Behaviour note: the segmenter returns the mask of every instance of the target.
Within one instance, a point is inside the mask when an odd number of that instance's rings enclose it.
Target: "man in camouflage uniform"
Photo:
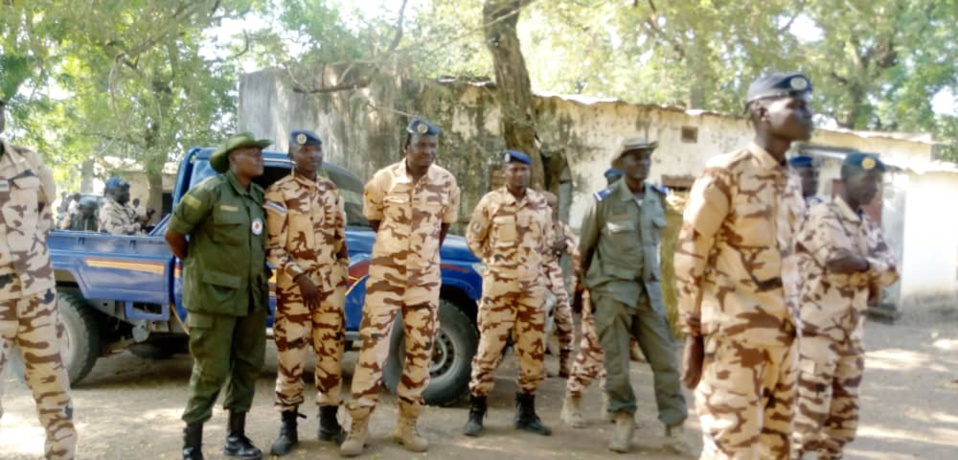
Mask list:
[[[483,431],[483,421],[487,408],[487,396],[494,387],[494,373],[501,361],[506,343],[512,337],[519,364],[518,385],[520,389],[516,396],[515,428],[549,436],[552,430],[543,425],[535,411],[535,393],[544,376],[545,324],[544,296],[547,282],[543,267],[543,254],[552,249],[549,243],[555,241],[553,221],[544,194],[529,188],[531,159],[522,152],[509,150],[503,153],[506,185],[485,195],[475,209],[467,233],[467,243],[470,249],[484,264],[482,298],[478,314],[480,338],[477,352],[472,362],[472,373],[470,382],[471,408],[463,434],[476,437]]]
[[[230,412],[223,452],[225,456],[259,460],[263,455],[245,435],[245,421],[255,395],[255,383],[264,360],[269,293],[268,282],[270,275],[266,262],[266,233],[263,189],[251,181],[264,173],[262,149],[272,141],[255,139],[248,132],[229,137],[210,157],[210,165],[218,174],[195,185],[186,193],[173,212],[165,238],[173,254],[183,262],[183,301],[189,314],[186,319],[190,352],[194,359],[189,401],[182,417],[185,422],[183,460],[202,459],[202,425],[211,418],[213,408],[223,384],[228,384],[223,407]]]
[[[747,102],[756,135],[751,145],[738,151],[712,158],[691,191],[675,253],[679,321],[686,338],[683,381],[694,390],[705,443],[701,458],[744,458],[783,459],[789,456],[795,388],[796,331],[800,326],[797,304],[798,274],[793,245],[805,210],[798,178],[786,165],[785,154],[792,142],[810,139],[812,131],[812,113],[806,101],[812,85],[805,76],[797,73],[778,73],[759,78],[749,86]]]
[[[81,198],[76,212],[68,216],[63,222],[63,229],[71,231],[97,232],[99,228],[98,222],[97,211],[99,206],[98,199],[88,196]]]
[[[659,419],[665,426],[666,447],[683,452],[687,447],[682,426],[687,416],[687,408],[680,386],[674,339],[666,319],[660,284],[659,245],[660,234],[665,225],[665,189],[647,182],[653,153],[658,144],[636,137],[625,139],[615,162],[625,173],[624,177],[605,189],[595,193],[583,217],[580,236],[581,278],[585,287],[590,290],[600,342],[605,353],[606,389],[610,400],[608,409],[616,425],[609,443],[609,449],[621,453],[628,452],[635,425],[636,400],[629,378],[629,338],[636,338],[652,368]]]
[[[69,379],[60,354],[61,327],[58,318],[54,274],[50,262],[46,239],[53,225],[52,202],[56,195],[53,176],[36,152],[0,140],[0,343],[0,396],[3,392],[3,378],[7,350],[13,345],[20,349],[25,365],[25,377],[36,401],[38,417],[46,433],[45,456],[49,459],[72,459],[75,455],[77,436],[74,426]],[[0,99],[0,134],[5,126],[4,101]],[[0,419],[4,413],[0,403]]]
[[[552,234],[554,238],[543,257],[543,261],[548,289],[555,297],[554,321],[560,350],[558,375],[562,378],[568,378],[571,370],[571,358],[575,336],[573,319],[569,294],[565,281],[565,276],[560,264],[561,257],[566,254],[572,257],[574,266],[578,261],[577,240],[572,229],[559,218],[558,198],[550,192],[543,192],[552,213]]]
[[[881,289],[894,283],[899,277],[896,262],[884,240],[879,226],[862,212],[862,206],[871,202],[879,191],[885,166],[876,156],[857,152],[846,155],[841,172],[843,191],[830,202],[813,207],[799,235],[796,249],[803,281],[801,295],[802,338],[799,347],[798,401],[794,424],[793,438],[795,457],[800,458],[806,453],[815,452],[820,460],[842,458],[843,447],[855,438],[858,419],[858,388],[861,382],[864,364],[863,333],[869,301],[877,297]]]
[[[441,279],[439,250],[451,224],[457,221],[460,192],[454,176],[434,163],[437,154],[439,129],[427,121],[415,118],[406,127],[405,159],[378,171],[365,187],[363,212],[377,235],[373,248],[360,333],[362,345],[352,381],[352,399],[348,406],[352,421],[351,433],[340,449],[343,456],[360,455],[368,438],[368,420],[377,403],[383,365],[389,353],[389,339],[397,314],[402,315],[405,350],[402,375],[397,391],[399,399],[399,417],[392,438],[410,451],[421,452],[428,449],[428,441],[419,435],[415,424],[424,408],[422,393],[429,382],[433,347],[438,325],[438,313]]]
[[[304,402],[302,375],[310,343],[316,355],[315,376],[320,424],[318,435],[321,440],[341,442],[345,435],[336,418],[340,403],[341,363],[344,347],[344,302],[347,283],[348,254],[345,238],[346,217],[343,202],[334,184],[318,175],[323,160],[322,141],[314,132],[302,130],[291,132],[289,156],[295,165],[292,173],[266,189],[264,209],[267,213],[267,258],[277,272],[276,289],[278,295],[274,324],[274,334],[278,355],[278,372],[276,384],[276,406],[280,410],[282,423],[279,436],[270,449],[273,455],[286,455],[298,441],[297,425],[298,407]]]
[[[798,175],[801,181],[802,195],[806,202],[808,207],[824,202],[817,194],[820,182],[820,173],[821,163],[812,157],[806,155],[794,156],[788,160],[789,165]]]
[[[116,176],[106,182],[103,202],[98,215],[100,230],[110,234],[127,235],[135,235],[144,233],[143,227],[149,219],[141,219],[133,208],[128,204],[130,199],[130,184]]]

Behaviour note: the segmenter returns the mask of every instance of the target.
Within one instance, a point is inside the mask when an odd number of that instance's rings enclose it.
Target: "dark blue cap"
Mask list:
[[[746,104],[760,99],[787,97],[806,97],[812,90],[812,82],[804,75],[797,72],[789,73],[774,73],[760,77],[751,83],[748,89]]]
[[[106,181],[105,188],[129,188],[130,185],[124,180],[118,177],[112,177]]]
[[[437,135],[441,134],[441,130],[439,128],[428,121],[420,118],[413,118],[406,127],[406,132],[410,134],[425,135]]]
[[[884,173],[887,169],[885,164],[881,161],[877,155],[868,153],[853,152],[848,154],[847,154],[843,162],[843,167],[847,167],[856,168],[865,171],[877,170]]]
[[[802,155],[793,157],[788,160],[789,165],[793,167],[800,168],[818,167],[822,164],[813,157],[806,155]]]
[[[308,130],[295,130],[291,132],[290,139],[290,145],[322,145],[322,140],[315,132]]]
[[[616,178],[624,176],[624,171],[614,168],[609,168],[604,172],[604,176],[606,179],[615,178]]]
[[[522,163],[527,165],[531,165],[531,160],[529,156],[522,152],[515,150],[505,150],[502,155],[502,159],[503,163],[507,163],[514,162]]]

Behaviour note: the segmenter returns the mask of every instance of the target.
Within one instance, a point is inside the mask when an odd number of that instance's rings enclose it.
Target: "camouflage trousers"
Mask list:
[[[278,371],[276,383],[276,407],[281,411],[293,410],[304,402],[302,377],[310,343],[315,355],[314,381],[317,391],[316,403],[320,406],[338,406],[341,401],[340,393],[342,376],[341,369],[344,346],[345,316],[344,312],[345,284],[328,291],[320,291],[320,304],[312,310],[304,304],[299,287],[294,283],[287,286],[278,286],[278,295],[274,326],[274,333],[278,356]],[[318,286],[322,286],[320,276],[312,276],[312,281]]]
[[[485,274],[483,279],[482,298],[478,314],[478,324],[480,332],[480,340],[477,352],[472,362],[472,370],[469,391],[476,396],[487,396],[494,388],[494,373],[503,358],[503,351],[510,337],[512,338],[519,365],[518,385],[521,391],[533,395],[545,376],[544,363],[545,340],[544,333],[546,314],[544,310],[545,280],[537,280],[530,283],[501,278],[490,271]]]
[[[556,334],[559,344],[561,356],[569,356],[573,350],[573,344],[575,336],[574,331],[574,323],[569,294],[567,289],[563,272],[557,260],[544,264],[549,291],[555,296],[555,308],[554,319]]]
[[[409,287],[396,284],[385,276],[372,276],[375,266],[370,268],[371,276],[367,283],[367,290],[360,329],[361,348],[352,379],[352,399],[347,407],[353,418],[366,418],[371,414],[378,402],[383,366],[390,352],[390,338],[397,315],[401,313],[405,351],[402,374],[397,390],[400,409],[409,414],[420,414],[425,406],[422,394],[429,383],[433,347],[438,326],[439,283]],[[396,274],[395,279],[404,278]]]
[[[44,293],[18,299],[0,300],[0,375],[4,374],[7,361],[6,354],[12,345],[18,347],[23,357],[26,382],[33,394],[36,403],[39,421],[46,431],[45,456],[49,459],[71,459],[75,457],[77,435],[74,425],[69,379],[60,354],[60,340],[62,335],[54,291],[50,290]],[[4,414],[0,405],[0,418]],[[0,378],[0,388],[4,384]]]
[[[703,432],[703,450],[700,459],[787,459],[790,454],[790,438],[795,398],[797,342],[764,344],[753,344],[736,337],[729,337],[713,334],[705,338],[705,353],[701,380],[694,392]]]
[[[575,359],[566,388],[567,395],[577,398],[581,397],[594,379],[599,379],[600,385],[604,390],[606,376],[604,364],[605,359],[603,350],[600,343],[589,291],[583,291],[582,296],[581,337],[578,354]]]
[[[864,351],[862,345],[848,340],[839,342],[826,337],[802,337],[799,346],[799,363],[797,401],[795,413],[793,437],[794,449],[799,457],[805,453],[818,452],[818,459],[841,458],[844,445],[854,440],[858,422],[858,389],[864,370]]]

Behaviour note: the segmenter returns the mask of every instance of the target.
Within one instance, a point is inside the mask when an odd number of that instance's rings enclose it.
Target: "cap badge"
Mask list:
[[[790,80],[789,84],[792,90],[800,91],[804,90],[808,88],[808,81],[803,77],[795,77]]]
[[[867,170],[871,170],[875,168],[876,167],[876,163],[875,159],[869,157],[864,159],[863,158],[861,165],[862,169]]]
[[[297,135],[296,139],[297,143],[301,145],[305,145],[307,141],[307,136],[303,133],[301,133]]]
[[[420,134],[424,134],[428,132],[429,130],[429,126],[424,123],[420,122],[417,126],[416,131]]]

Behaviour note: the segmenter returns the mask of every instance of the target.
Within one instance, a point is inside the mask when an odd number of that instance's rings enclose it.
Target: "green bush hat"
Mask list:
[[[247,147],[257,147],[262,149],[272,144],[272,141],[263,139],[258,141],[250,132],[243,132],[231,136],[213,152],[210,158],[211,167],[216,171],[220,173],[226,172],[229,168],[228,154],[235,149]]]

